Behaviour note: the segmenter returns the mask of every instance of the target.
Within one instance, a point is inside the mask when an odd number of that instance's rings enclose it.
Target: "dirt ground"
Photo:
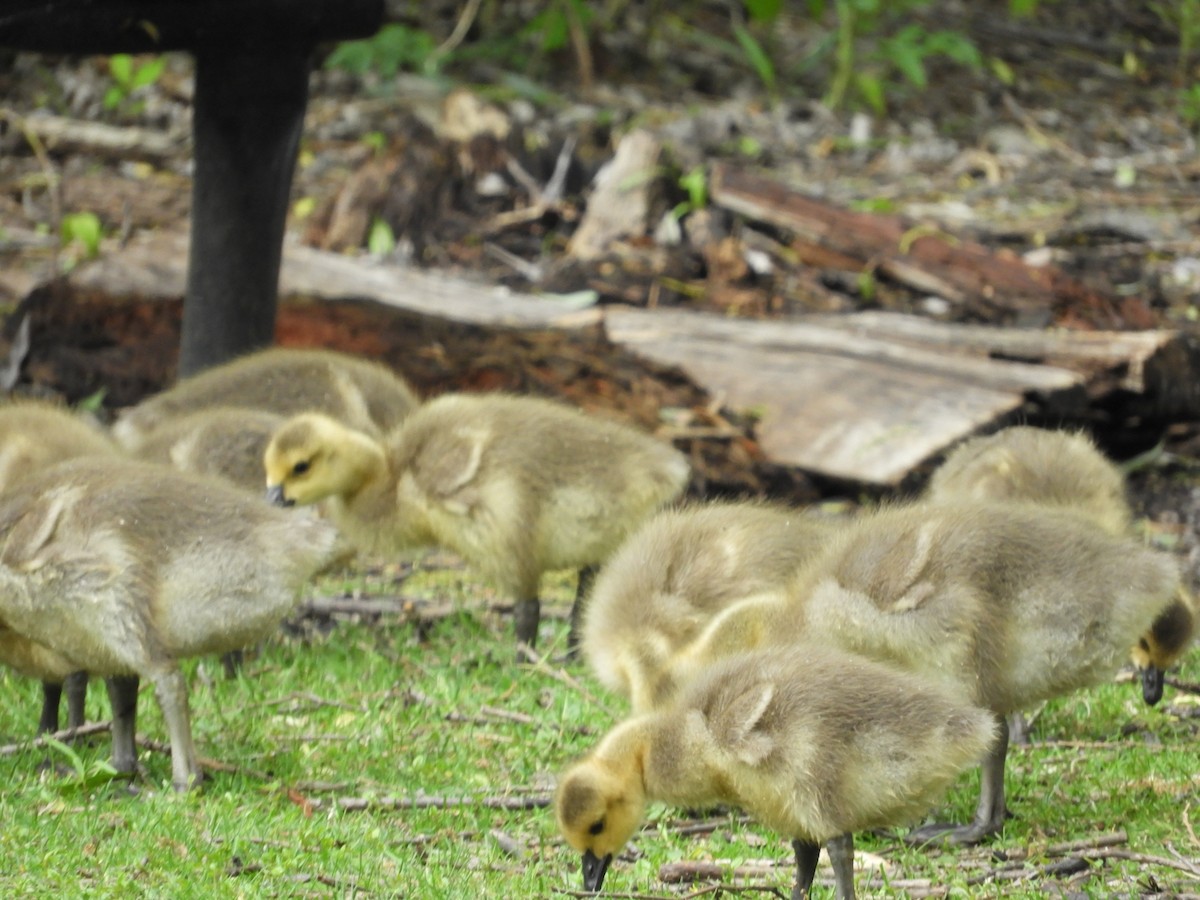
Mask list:
[[[819,102],[826,84],[819,47],[830,38],[830,24],[785,12],[765,43],[777,60],[778,87],[771,98],[742,57],[696,37],[729,33],[725,6],[696,4],[690,28],[656,25],[651,4],[621,4],[619,27],[589,31],[589,59],[567,47],[526,54],[528,80],[517,79],[483,51],[491,21],[476,22],[451,68],[457,82],[317,69],[293,195],[291,234],[315,247],[365,253],[374,222],[385,222],[394,240],[383,255],[532,291],[594,292],[595,302],[677,306],[756,318],[880,308],[953,321],[989,321],[986,305],[955,304],[882,277],[865,286],[859,271],[796,259],[789,234],[697,203],[680,180],[723,161],[761,169],[832,204],[904,215],[918,226],[1053,264],[1099,292],[1139,303],[1147,325],[1193,330],[1200,288],[1200,160],[1178,97],[1195,72],[1180,65],[1178,40],[1147,3],[1043,3],[1033,18],[1013,20],[1002,3],[937,3],[913,16],[926,30],[951,27],[971,37],[985,61],[977,70],[931,57],[926,89],[914,88],[859,46],[863,65],[884,75],[889,106],[884,114],[828,109]],[[105,58],[57,58],[9,53],[0,58],[0,92],[7,100],[0,138],[0,300],[42,304],[45,325],[36,332],[25,378],[78,400],[104,385],[107,408],[132,403],[173,378],[178,307],[76,294],[64,285],[32,291],[81,256],[79,243],[61,249],[53,233],[64,213],[93,212],[105,230],[101,252],[143,229],[181,228],[189,210],[191,60],[173,53],[160,77],[108,110],[102,100],[112,81]],[[771,465],[754,443],[753,426],[680,375],[618,351],[601,335],[493,331],[340,304],[336,311],[303,298],[288,298],[281,315],[280,340],[369,352],[394,362],[423,390],[511,388],[559,396],[653,427],[680,421],[695,432],[696,492],[774,494],[807,501],[847,491]],[[598,258],[583,259],[570,250],[595,176],[630,127],[648,128],[662,144],[658,174],[649,189],[645,232],[616,241]],[[1182,534],[1192,512],[1190,468],[1196,423],[1155,422],[1166,442],[1164,460],[1135,474],[1136,502],[1167,532]],[[121,130],[127,146],[106,150],[88,139],[30,142],[37,117],[49,113],[77,124],[102,123]],[[1022,313],[1027,326],[1089,327],[1086,315],[1047,310]],[[418,24],[448,35],[459,7],[428,4]],[[1107,449],[1127,453],[1118,421],[1096,436]],[[171,151],[153,149],[152,134],[180,137]]]

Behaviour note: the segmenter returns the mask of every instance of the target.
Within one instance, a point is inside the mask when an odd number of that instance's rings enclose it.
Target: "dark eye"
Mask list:
[[[1144,651],[1149,652],[1150,648],[1148,643],[1144,637],[1139,640],[1139,647]]]
[[[588,829],[588,833],[593,836],[601,834],[604,830],[606,826],[606,820],[602,818],[591,825]]]
[[[311,466],[308,460],[298,462],[293,466],[292,473],[295,475],[301,475],[307,472]]]

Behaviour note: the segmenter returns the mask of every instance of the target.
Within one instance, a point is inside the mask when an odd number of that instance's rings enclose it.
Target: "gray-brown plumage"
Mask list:
[[[1108,534],[1070,513],[1026,503],[943,503],[896,507],[865,515],[831,537],[825,550],[778,596],[742,601],[715,618],[699,639],[679,654],[671,666],[667,686],[681,685],[716,658],[756,647],[807,639],[892,664],[968,693],[974,702],[996,713],[1001,737],[985,764],[979,807],[972,825],[935,831],[960,842],[973,842],[1000,829],[1005,815],[1003,772],[1007,746],[1006,713],[1112,678],[1136,638],[1174,599],[1180,583],[1176,561],[1131,539]],[[934,837],[934,828],[916,836]]]
[[[95,456],[46,468],[0,496],[0,618],[14,631],[56,652],[90,673],[108,676],[113,705],[113,763],[121,772],[135,769],[134,734],[137,677],[152,680],[171,738],[173,784],[182,791],[200,777],[189,721],[186,684],[177,662],[184,657],[227,651],[262,637],[294,606],[301,585],[326,562],[335,545],[335,528],[315,517],[279,509],[215,480],[131,460]]]
[[[634,713],[647,711],[655,705],[654,686],[668,661],[695,638],[714,616],[736,601],[784,587],[805,563],[815,556],[836,526],[835,521],[781,505],[732,501],[697,504],[659,511],[628,537],[600,571],[594,583],[582,626],[580,648],[585,659],[604,685],[630,699]]]
[[[1108,533],[1118,535],[1131,533],[1132,514],[1127,500],[1124,477],[1116,465],[1107,459],[1084,433],[1016,426],[986,436],[969,439],[957,447],[933,474],[926,494],[929,500],[1016,500],[1045,505],[1077,514]],[[1182,585],[1176,599],[1165,609],[1131,648],[1132,660],[1141,673],[1143,697],[1152,706],[1162,698],[1165,670],[1175,664],[1190,644],[1195,632],[1195,603]]]
[[[590,753],[563,773],[555,798],[556,821],[568,844],[583,854],[584,890],[600,890],[608,864],[641,824],[648,801],[658,801],[695,808],[718,803],[740,806],[768,827],[793,840],[797,863],[796,900],[808,896],[821,844],[827,843],[834,866],[839,900],[853,900],[852,835],[854,831],[906,823],[923,815],[960,773],[980,760],[996,737],[991,715],[942,685],[862,658],[800,644],[738,655],[713,664],[685,689],[676,703],[618,724]]]
[[[48,466],[74,458],[92,455],[115,456],[121,451],[101,427],[61,406],[37,401],[15,401],[0,406],[0,494],[18,485],[32,474]],[[42,681],[43,703],[37,733],[58,731],[61,695],[66,684],[68,698],[68,726],[74,728],[83,724],[87,677],[71,660],[8,629],[0,619],[0,662],[27,676]]]
[[[258,351],[196,374],[122,412],[113,427],[114,436],[127,448],[135,451],[146,435],[167,420],[206,408],[220,406],[262,410],[286,417],[308,411],[319,411],[359,430],[378,435],[390,431],[420,403],[407,383],[387,366],[368,359],[328,350],[272,348]]]
[[[262,410],[233,407],[211,407],[165,421],[145,435],[134,455],[143,460],[171,465],[183,471],[219,477],[243,489],[260,496],[264,495],[265,477],[263,466],[263,454],[271,437],[286,420],[283,416]]]
[[[274,436],[264,456],[268,480],[279,501],[306,504],[332,497],[331,513],[351,543],[368,552],[385,553],[422,545],[439,545],[456,551],[515,599],[517,640],[533,645],[540,617],[539,578],[546,570],[589,567],[607,559],[627,534],[656,509],[680,495],[690,472],[685,457],[668,445],[638,431],[547,400],[496,394],[451,394],[426,402],[382,443],[318,414],[296,417]]]
[[[958,445],[932,474],[925,496],[930,500],[1005,500],[1026,501],[1072,511],[1086,518],[1110,534],[1127,534],[1133,518],[1127,500],[1124,478],[1119,469],[1100,452],[1087,434],[1015,425],[990,435],[972,438]]]

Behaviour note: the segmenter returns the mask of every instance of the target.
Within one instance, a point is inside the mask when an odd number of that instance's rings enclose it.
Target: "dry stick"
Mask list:
[[[232,764],[204,756],[197,756],[197,763],[206,769],[234,774],[239,774],[265,781],[273,780],[269,774],[252,768]],[[135,739],[138,745],[155,752],[170,754],[171,750],[169,743],[153,740],[140,735]]]
[[[1200,694],[1200,683],[1187,682],[1181,681],[1175,678],[1169,676],[1164,679],[1165,684],[1175,688],[1175,689],[1189,693],[1195,693]]]
[[[511,810],[524,810],[548,807],[552,801],[552,795],[546,793],[524,797],[500,796],[474,798],[466,797],[426,796],[406,798],[400,797],[355,798],[351,797],[336,798],[336,807],[344,811],[356,811],[370,809],[403,810],[408,809],[444,809],[468,807],[478,807]],[[322,809],[327,805],[323,800],[311,800],[312,809]]]
[[[564,669],[552,667],[538,652],[524,642],[519,642],[518,652],[523,654],[525,659],[538,671],[565,684],[573,689],[589,702],[593,704],[611,716],[615,714],[605,704]]]
[[[1126,851],[1107,849],[1100,849],[1090,853],[1084,852],[1079,855],[1089,859],[1121,859],[1149,865],[1158,865],[1180,871],[1196,879],[1200,879],[1200,867],[1188,861],[1168,859],[1168,858]]]
[[[111,721],[102,722],[89,723],[73,728],[63,729],[50,734],[43,735],[7,745],[0,745],[0,756],[7,756],[16,754],[27,750],[48,747],[48,740],[67,742],[75,738],[84,737],[107,732],[111,730]]]

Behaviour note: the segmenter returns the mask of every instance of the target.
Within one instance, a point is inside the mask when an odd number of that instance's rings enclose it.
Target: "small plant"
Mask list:
[[[109,57],[109,73],[113,83],[106,91],[103,98],[103,105],[106,110],[115,110],[124,106],[133,114],[140,112],[143,105],[140,101],[133,103],[129,102],[134,93],[139,89],[156,83],[166,65],[166,57],[161,55],[135,62],[134,58],[127,54],[117,54]]]
[[[103,231],[99,218],[93,212],[79,212],[63,215],[60,227],[60,240],[64,248],[74,245],[82,246],[85,259],[95,258],[98,254]]]
[[[677,204],[672,211],[675,218],[680,219],[689,213],[703,209],[708,205],[709,197],[708,193],[707,174],[704,167],[697,165],[678,178],[678,185],[687,193],[688,199]]]
[[[392,78],[402,69],[433,75],[442,57],[437,55],[434,39],[426,32],[395,23],[386,25],[370,38],[340,43],[324,61],[325,68],[339,68],[359,76],[374,72],[384,78]]]
[[[70,746],[47,735],[43,740],[46,746],[64,759],[72,772],[72,778],[60,784],[60,790],[90,790],[122,776],[106,759],[94,759],[87,761]]]
[[[1192,54],[1200,44],[1200,0],[1159,0],[1148,5],[1167,27],[1177,34],[1179,43],[1179,50],[1177,68],[1177,78],[1182,83],[1186,78],[1189,68]]]
[[[923,90],[928,84],[926,62],[933,57],[945,57],[975,69],[982,67],[982,55],[966,35],[950,30],[931,31],[918,23],[907,24],[893,34],[885,34],[885,14],[895,15],[926,5],[929,0],[906,0],[886,5],[879,0],[834,0],[838,20],[835,53],[835,71],[825,101],[831,107],[839,107],[846,101],[852,90],[875,112],[882,113],[885,108],[887,75],[896,70],[913,86]],[[858,49],[859,38],[876,34],[873,49],[863,58]]]

